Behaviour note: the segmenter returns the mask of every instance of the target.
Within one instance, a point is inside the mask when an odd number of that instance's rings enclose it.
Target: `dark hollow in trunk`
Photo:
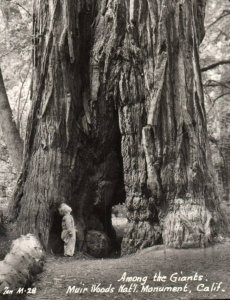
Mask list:
[[[19,234],[30,232],[36,234],[47,249],[49,242],[53,244],[55,240],[60,241],[60,224],[61,220],[57,215],[57,209],[61,202],[66,202],[72,207],[78,232],[79,248],[83,250],[86,233],[90,230],[96,230],[104,232],[114,241],[115,233],[111,223],[111,206],[125,201],[121,151],[121,139],[118,121],[118,112],[113,98],[109,98],[104,81],[103,74],[99,72],[100,66],[94,61],[93,48],[93,41],[99,39],[95,24],[100,16],[101,10],[100,4],[93,3],[89,4],[85,1],[56,1],[52,6],[50,1],[35,1],[34,12],[33,32],[35,36],[33,54],[33,86],[32,107],[28,122],[25,153],[23,167],[10,209],[12,219],[17,220]],[[57,245],[50,245],[49,248],[59,248],[58,242]]]

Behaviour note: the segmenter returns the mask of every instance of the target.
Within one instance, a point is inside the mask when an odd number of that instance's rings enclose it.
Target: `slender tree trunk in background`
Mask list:
[[[17,171],[20,171],[22,162],[23,152],[23,142],[20,136],[14,120],[13,119],[12,111],[10,106],[5,87],[2,75],[1,68],[0,71],[0,125],[3,133],[3,137],[5,142],[12,162]]]
[[[89,1],[83,0],[77,2],[73,0],[40,1],[36,0],[34,6],[34,61],[33,104],[28,123],[24,166],[11,207],[12,217],[17,220],[20,233],[36,233],[47,247],[51,231],[58,233],[57,207],[63,200],[71,205],[83,241],[87,230],[94,229],[104,231],[111,239],[115,237],[111,222],[111,206],[125,200],[124,187],[126,194],[128,228],[122,244],[122,253],[129,253],[141,248],[164,242],[167,246],[180,247],[201,247],[212,241],[219,229],[219,205],[208,166],[206,150],[207,142],[206,121],[199,64],[198,46],[203,36],[204,1],[128,0]]]

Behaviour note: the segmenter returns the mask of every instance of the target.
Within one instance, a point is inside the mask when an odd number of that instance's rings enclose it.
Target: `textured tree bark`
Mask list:
[[[3,137],[5,142],[12,162],[17,171],[20,171],[22,162],[23,152],[23,142],[20,136],[14,120],[13,119],[12,111],[10,106],[5,87],[2,75],[1,68],[0,71],[0,125],[3,133]]]
[[[136,1],[136,19],[132,21],[129,31],[126,36],[126,52],[131,62],[124,63],[120,81],[120,88],[122,103],[120,109],[124,169],[129,224],[126,236],[123,240],[123,253],[129,253],[141,248],[163,242],[166,246],[179,248],[184,247],[202,247],[213,241],[220,227],[222,217],[219,208],[219,204],[215,189],[207,152],[208,146],[206,117],[205,113],[203,92],[200,72],[198,48],[204,34],[203,22],[204,16],[205,1],[162,1]]]
[[[122,179],[122,160],[120,152],[120,135],[118,121],[118,114],[112,101],[105,96],[105,84],[99,71],[97,63],[91,58],[92,42],[100,32],[96,33],[97,13],[100,9],[100,2],[97,6],[96,1],[76,1],[72,0],[58,1],[34,1],[34,13],[33,32],[34,36],[33,65],[33,92],[32,107],[28,122],[26,140],[24,164],[10,208],[10,213],[13,220],[17,221],[19,233],[35,233],[47,249],[50,237],[52,241],[57,240],[52,234],[58,235],[60,240],[61,220],[57,212],[57,208],[61,202],[66,202],[72,207],[78,232],[78,244],[83,248],[86,234],[88,230],[97,230],[105,232],[112,240],[116,238],[111,222],[111,206],[124,199],[124,189]]]
[[[36,0],[34,8],[34,44],[33,104],[28,124],[24,166],[11,207],[12,217],[17,220],[20,233],[36,233],[47,247],[50,233],[57,230],[59,221],[56,211],[60,202],[65,201],[72,207],[83,243],[87,231],[92,230],[104,231],[111,239],[116,238],[111,223],[111,206],[126,199],[128,223],[127,232],[122,244],[123,253],[129,253],[141,248],[164,242],[167,246],[180,247],[201,247],[212,241],[219,230],[220,216],[218,198],[215,191],[207,156],[207,139],[206,120],[199,64],[198,46],[203,36],[203,22],[205,1],[128,0],[88,1],[84,0],[42,1]]]

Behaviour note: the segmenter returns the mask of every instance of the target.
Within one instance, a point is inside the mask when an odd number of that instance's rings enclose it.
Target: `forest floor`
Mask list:
[[[230,239],[226,238],[222,242],[208,248],[202,249],[166,249],[162,246],[157,246],[145,249],[133,255],[118,258],[108,259],[93,259],[82,254],[78,253],[75,257],[71,258],[49,255],[46,262],[44,272],[40,275],[35,283],[36,295],[27,295],[26,300],[51,300],[76,299],[80,300],[97,299],[118,299],[146,300],[153,299],[160,300],[165,299],[169,300],[178,299],[230,299]],[[124,220],[114,224],[119,236],[126,225]],[[174,292],[160,291],[152,291],[154,287],[175,287]],[[126,272],[126,277],[132,277],[132,281],[126,282],[124,272]],[[99,284],[99,289],[95,290],[93,288]],[[200,281],[196,280],[199,275]],[[120,280],[123,276],[124,281]]]
[[[163,299],[230,299],[230,241],[226,240],[225,242],[206,249],[187,249],[179,250],[154,247],[143,250],[137,254],[116,259],[97,259],[84,258],[79,255],[75,257],[71,258],[48,256],[44,272],[39,276],[38,280],[35,284],[37,291],[36,295],[27,296],[26,300],[61,299],[80,299],[84,300],[93,299],[130,299],[134,300]],[[151,292],[151,288],[148,292],[141,292],[143,282],[145,286],[154,287],[158,286],[171,287],[185,287],[186,281],[170,282],[170,276],[174,273],[179,273],[180,276],[193,276],[193,281],[187,281],[188,291],[180,292]],[[118,281],[122,276],[126,271],[128,276],[136,276],[141,277],[142,282],[137,282],[137,289],[135,292],[132,282],[126,282]],[[114,292],[97,293],[92,291],[92,287],[99,283],[105,288],[111,291],[114,286]],[[67,293],[69,287],[75,287],[87,288],[84,293]],[[165,282],[154,281],[154,275],[160,272],[162,277],[163,275],[167,277]],[[195,281],[196,273],[203,278],[199,281]],[[198,286],[204,290],[204,285],[207,291],[197,291]],[[124,284],[127,288],[127,290],[121,288]],[[128,291],[129,286],[134,289]],[[219,291],[215,290],[220,285]],[[178,276],[173,276],[173,280]]]
[[[118,258],[100,259],[95,259],[85,255],[78,253],[73,257],[69,258],[61,256],[48,254],[43,273],[38,276],[36,281],[33,286],[34,290],[28,290],[37,292],[33,295],[28,293],[26,297],[19,297],[16,299],[35,300],[61,300],[66,299],[70,300],[111,299],[153,300],[202,299],[230,299],[230,238],[225,238],[222,242],[208,248],[202,249],[167,249],[162,246],[157,246],[145,249],[133,255]],[[162,291],[153,291],[153,287],[174,288],[174,292]],[[120,223],[114,224],[119,234],[122,233],[125,223]],[[122,281],[121,278],[125,279],[125,271],[126,277],[131,277],[132,281]],[[99,285],[99,289],[93,290],[97,285]]]

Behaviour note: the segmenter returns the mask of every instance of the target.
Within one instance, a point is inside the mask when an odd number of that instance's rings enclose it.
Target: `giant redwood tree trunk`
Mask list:
[[[160,243],[162,238],[165,245],[172,247],[202,247],[213,241],[220,227],[220,216],[218,199],[214,188],[212,175],[207,158],[207,139],[206,118],[202,85],[200,72],[198,47],[204,35],[203,21],[204,17],[205,1],[194,0],[190,1],[135,1],[130,1],[130,24],[125,41],[125,50],[129,61],[124,62],[120,80],[121,103],[120,108],[120,113],[122,137],[122,153],[124,160],[124,170],[129,223],[126,236],[123,241],[123,253],[131,252],[135,249]]]
[[[111,206],[124,198],[124,192],[122,172],[122,162],[120,150],[120,135],[118,123],[118,114],[113,103],[113,99],[107,99],[97,64],[91,57],[92,45],[94,39],[97,14],[101,4],[94,1],[56,0],[46,1],[35,0],[34,5],[33,33],[34,37],[33,58],[33,86],[32,107],[28,121],[23,169],[18,184],[10,209],[12,219],[17,221],[19,233],[34,233],[40,238],[44,246],[47,247],[51,233],[57,234],[60,239],[61,221],[57,209],[61,202],[66,202],[72,207],[78,231],[78,238],[82,245],[88,230],[92,229],[105,232],[111,239],[115,239],[115,234],[111,222]]]
[[[104,231],[113,240],[114,232],[111,223],[111,206],[124,200],[124,187],[126,196],[128,227],[122,245],[123,253],[129,253],[141,248],[163,242],[167,245],[175,247],[203,246],[212,241],[219,230],[220,219],[219,206],[207,160],[207,143],[206,120],[199,64],[198,46],[203,36],[204,1],[196,0],[175,1],[161,0],[96,0],[92,1],[56,0],[34,1],[34,42],[33,103],[28,125],[23,169],[11,207],[11,211],[21,233],[36,233],[47,247],[50,233],[57,230],[57,224],[61,222],[56,213],[58,204],[64,200],[73,207],[78,228],[83,240],[87,231],[93,229]]]

